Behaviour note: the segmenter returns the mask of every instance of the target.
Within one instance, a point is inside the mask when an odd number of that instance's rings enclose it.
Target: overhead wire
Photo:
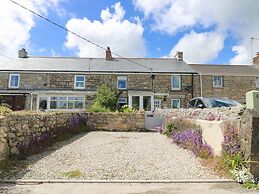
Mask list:
[[[103,46],[94,42],[94,41],[89,40],[89,39],[78,34],[73,31],[72,31],[65,27],[40,14],[20,4],[15,1],[11,0],[9,0],[9,1],[26,10],[37,16],[54,25],[79,38],[101,49],[106,51],[106,48]],[[140,66],[144,68],[149,69],[151,72],[152,74],[153,69],[137,62],[123,56],[115,52],[111,51],[112,54],[118,57],[123,59]]]

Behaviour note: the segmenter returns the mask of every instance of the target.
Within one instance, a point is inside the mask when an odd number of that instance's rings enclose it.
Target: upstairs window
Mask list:
[[[181,90],[181,76],[179,75],[172,75],[171,80],[171,89],[174,90]]]
[[[259,88],[259,77],[256,77],[256,88]]]
[[[218,88],[223,87],[223,76],[213,76],[213,87],[214,87]]]
[[[9,79],[9,88],[19,88],[20,76],[19,74],[10,74]]]
[[[127,76],[118,76],[117,79],[117,88],[120,89],[127,89]]]
[[[85,76],[83,75],[77,75],[75,76],[74,87],[76,89],[85,89]]]

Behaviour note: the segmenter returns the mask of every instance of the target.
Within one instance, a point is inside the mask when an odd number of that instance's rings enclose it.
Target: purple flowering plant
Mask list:
[[[182,132],[178,131],[174,131],[172,135],[173,142],[175,143],[182,148],[191,150],[196,156],[203,158],[209,158],[213,156],[213,152],[211,147],[203,140],[202,135],[202,131],[198,129],[196,130],[186,130]]]

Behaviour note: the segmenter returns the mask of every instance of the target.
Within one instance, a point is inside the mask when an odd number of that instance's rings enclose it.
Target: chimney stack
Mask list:
[[[176,59],[179,61],[183,61],[183,52],[177,51],[175,55]]]
[[[28,58],[28,54],[26,50],[23,48],[20,50],[19,49],[18,56],[20,58]]]
[[[255,57],[253,59],[253,64],[258,65],[259,65],[259,52],[257,52]]]
[[[112,54],[110,48],[111,47],[107,47],[106,52],[106,60],[112,60]]]

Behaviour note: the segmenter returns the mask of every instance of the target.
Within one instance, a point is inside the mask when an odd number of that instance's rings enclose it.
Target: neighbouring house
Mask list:
[[[197,79],[200,85],[198,89],[200,92],[200,96],[207,97],[219,97],[232,99],[237,101],[243,104],[245,103],[246,99],[245,100],[246,93],[252,90],[259,90],[259,54],[254,58],[254,62],[258,58],[258,65],[219,65],[197,64],[189,64],[199,75]]]
[[[102,58],[85,58],[63,57],[29,57],[25,49],[20,50],[18,58],[0,66],[0,95],[4,97],[5,102],[11,105],[13,110],[38,110],[83,109],[89,106],[92,102],[94,93],[101,84],[108,84],[116,88],[121,92],[118,101],[118,107],[127,104],[135,108],[150,111],[156,108],[176,108],[185,107],[190,99],[200,95],[199,84],[196,71],[189,65],[183,62],[183,52],[177,52],[176,58],[113,58],[110,49],[106,48],[106,57]]]

